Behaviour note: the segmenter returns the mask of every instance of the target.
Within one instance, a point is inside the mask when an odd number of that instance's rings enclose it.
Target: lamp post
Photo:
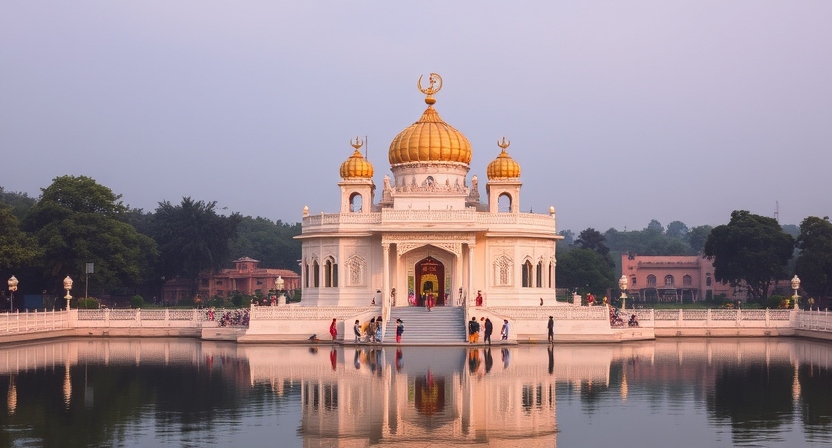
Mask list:
[[[72,289],[73,281],[68,275],[63,281],[63,286],[66,291],[66,294],[64,298],[67,302],[66,308],[68,312],[70,309],[70,299],[71,301],[72,297],[70,294],[70,290]]]
[[[794,293],[792,298],[794,303],[793,306],[794,309],[798,309],[798,301],[799,297],[798,294],[798,290],[800,286],[801,281],[796,274],[791,280],[791,288],[793,289]]]
[[[8,280],[8,289],[10,292],[10,312],[14,312],[14,293],[17,289],[19,282],[13,274]]]
[[[628,288],[628,279],[626,275],[622,273],[622,275],[618,282],[619,289],[621,290],[621,294],[620,298],[621,302],[621,308],[624,309],[626,308],[626,302],[627,296],[626,291]]]
[[[278,276],[275,280],[275,292],[277,296],[277,300],[278,304],[285,304],[285,297],[283,293],[285,282],[282,278],[282,276]]]

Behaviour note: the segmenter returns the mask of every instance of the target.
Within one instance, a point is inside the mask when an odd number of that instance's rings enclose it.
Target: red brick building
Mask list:
[[[718,295],[725,295],[728,299],[746,301],[746,290],[743,286],[734,287],[717,282],[714,277],[713,261],[699,256],[642,256],[624,253],[622,257],[622,273],[628,277],[629,283],[628,296],[638,301],[662,302],[700,301]]]
[[[248,295],[255,295],[259,293],[265,296],[275,289],[275,282],[279,276],[284,282],[284,288],[291,296],[295,290],[300,290],[300,275],[290,270],[284,269],[259,268],[259,261],[248,257],[244,257],[234,261],[235,268],[221,270],[213,273],[206,272],[201,274],[198,281],[198,293],[202,300],[216,296],[228,297],[236,291]],[[169,304],[173,304],[188,297],[191,293],[191,281],[187,279],[174,279],[166,282],[162,289],[163,301]]]

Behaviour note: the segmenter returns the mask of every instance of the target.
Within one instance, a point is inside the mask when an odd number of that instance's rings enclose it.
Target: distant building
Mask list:
[[[284,280],[284,288],[292,296],[294,291],[300,289],[300,276],[295,272],[285,269],[259,268],[260,261],[247,257],[243,257],[234,261],[235,268],[231,269],[223,269],[215,273],[205,272],[200,274],[198,282],[198,294],[203,299],[208,299],[215,296],[228,297],[236,291],[248,295],[255,295],[259,293],[265,296],[275,289],[275,281],[279,276]],[[162,289],[163,301],[169,304],[173,304],[188,297],[191,293],[191,280],[177,278],[166,282]]]
[[[716,281],[714,275],[713,261],[699,256],[641,256],[631,253],[622,255],[622,273],[629,278],[628,296],[637,301],[660,302],[702,301],[718,295],[724,295],[727,299],[746,301],[746,289],[742,286],[733,287]]]

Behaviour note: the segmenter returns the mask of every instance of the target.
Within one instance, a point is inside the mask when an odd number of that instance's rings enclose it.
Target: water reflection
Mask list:
[[[0,446],[24,445],[47,446],[252,445],[309,446],[396,444],[427,445],[431,443],[507,446],[581,446],[613,444],[635,440],[656,446],[790,446],[832,443],[832,382],[829,373],[832,349],[828,344],[788,339],[663,340],[623,345],[526,346],[493,348],[373,347],[241,345],[173,339],[83,339],[0,348],[0,384],[6,387],[7,410],[0,414]]]

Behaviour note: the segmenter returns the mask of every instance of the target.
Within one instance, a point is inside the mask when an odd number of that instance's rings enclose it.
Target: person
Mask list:
[[[399,318],[397,318],[396,321],[397,324],[396,329],[396,341],[397,343],[401,343],[401,339],[403,334],[404,328],[403,321]]]
[[[479,289],[477,292],[477,295],[475,299],[475,303],[477,307],[479,307],[483,305],[483,298]]]
[[[425,300],[425,306],[427,310],[427,311],[431,311],[431,308],[433,304],[433,293],[428,293]]]
[[[473,343],[477,342],[478,335],[479,329],[479,323],[477,322],[475,317],[472,317],[468,324],[468,331],[469,343]]]
[[[333,343],[336,339],[337,335],[337,322],[335,318],[333,318],[329,331],[332,337],[332,338]]]
[[[368,342],[375,342],[376,325],[375,321],[375,317],[371,318],[369,325],[368,323],[367,334]]]
[[[485,319],[484,329],[485,327],[484,334],[484,342],[487,342],[490,346],[491,342],[491,335],[493,331],[493,325],[489,318]]]
[[[590,293],[587,300],[588,306],[594,306],[595,304],[595,299],[594,295]]]
[[[376,342],[381,343],[382,341],[382,334],[384,329],[383,327],[382,320],[381,316],[379,316],[376,321],[376,332],[375,336]]]
[[[361,332],[361,328],[359,320],[355,320],[354,328],[355,342],[356,344],[360,342]]]
[[[549,320],[547,324],[548,336],[548,342],[553,344],[554,340],[554,323],[553,316],[549,316]]]
[[[633,327],[637,327],[639,326],[638,319],[636,315],[637,314],[632,314],[628,322],[628,326]]]
[[[509,333],[509,322],[506,318],[503,325],[501,329],[501,340],[505,341],[506,340],[508,339]]]
[[[609,305],[608,304],[608,297],[606,296],[603,297],[603,303],[601,303],[605,306]]]

